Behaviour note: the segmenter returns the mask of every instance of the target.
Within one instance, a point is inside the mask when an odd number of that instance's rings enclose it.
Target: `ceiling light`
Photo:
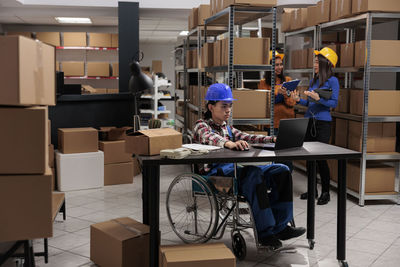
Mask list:
[[[189,32],[187,31],[181,31],[179,34],[179,36],[187,36]]]
[[[60,23],[65,23],[82,24],[91,24],[92,22],[90,18],[71,17],[70,17],[56,17],[55,19]]]

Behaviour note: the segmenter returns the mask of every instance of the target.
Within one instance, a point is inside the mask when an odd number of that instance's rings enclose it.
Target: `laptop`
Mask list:
[[[264,144],[252,144],[252,147],[265,149],[270,150],[279,150],[300,147],[302,147],[304,142],[309,120],[309,118],[296,118],[294,119],[284,119],[280,120],[278,136],[277,135],[276,143]]]

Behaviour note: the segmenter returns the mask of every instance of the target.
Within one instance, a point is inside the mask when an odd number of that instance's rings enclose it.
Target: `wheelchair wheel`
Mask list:
[[[232,244],[233,252],[237,259],[240,260],[244,260],[246,256],[247,250],[245,241],[242,235],[238,232],[232,236]]]
[[[168,219],[173,230],[182,241],[186,243],[202,243],[208,241],[215,233],[218,222],[218,207],[215,195],[205,179],[199,175],[193,174],[183,174],[175,178],[169,187],[167,192],[166,205]]]

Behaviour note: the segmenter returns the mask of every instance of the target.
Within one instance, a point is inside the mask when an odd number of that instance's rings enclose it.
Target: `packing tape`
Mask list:
[[[43,59],[44,61],[43,50],[43,45],[40,41],[36,41],[36,60],[37,66],[34,77],[35,77],[35,82],[34,80],[35,86],[35,95],[36,103],[41,104],[44,99],[45,99],[44,94],[45,96],[44,79],[45,79],[44,68]]]
[[[134,228],[126,225],[122,223],[115,219],[111,220],[113,221],[120,225],[129,231],[137,234],[138,235],[142,235],[143,233],[141,231]]]

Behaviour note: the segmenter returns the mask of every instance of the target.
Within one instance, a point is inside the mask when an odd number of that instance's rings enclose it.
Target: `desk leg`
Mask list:
[[[346,160],[338,160],[338,202],[337,206],[338,210],[337,211],[338,215],[337,220],[337,259],[341,264],[341,266],[348,266],[345,260],[346,258],[345,251],[346,253],[346,193],[347,195],[346,188]]]
[[[314,160],[312,161],[307,161],[308,177],[308,186],[307,213],[307,237],[310,249],[314,249],[315,240],[314,242],[315,234],[315,202],[316,180],[316,161]]]
[[[159,224],[159,217],[160,195],[160,165],[151,167],[149,178],[149,186],[148,184],[149,190],[148,192],[149,196],[149,213],[150,237],[150,267],[159,267],[159,247],[160,243]]]
[[[144,224],[149,225],[149,183],[151,172],[151,167],[147,165],[144,165],[142,171],[142,220]]]

